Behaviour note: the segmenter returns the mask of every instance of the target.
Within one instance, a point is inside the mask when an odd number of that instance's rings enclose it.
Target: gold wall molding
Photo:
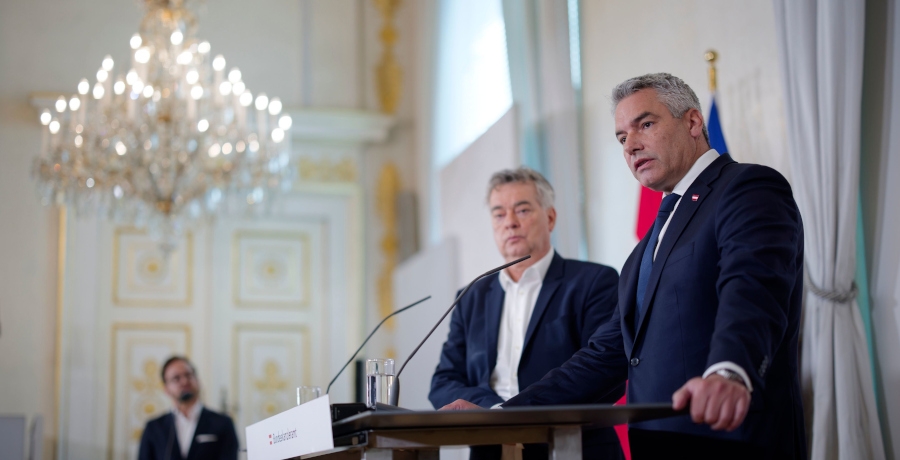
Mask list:
[[[302,181],[311,182],[355,182],[358,176],[355,162],[349,158],[345,158],[338,161],[333,161],[327,158],[318,160],[309,158],[301,157],[298,162],[299,176]]]
[[[161,254],[151,257],[146,257],[139,260],[134,260],[133,266],[124,266],[120,261],[122,253],[122,243],[123,237],[132,236],[145,236],[151,241],[146,231],[132,227],[117,227],[114,232],[111,294],[114,306],[123,307],[166,307],[187,308],[193,305],[193,281],[194,269],[193,258],[194,254],[193,237],[192,232],[186,232],[183,244],[173,252],[167,255]],[[133,271],[143,271],[145,276],[151,277],[166,275],[163,271],[169,269],[165,265],[171,263],[173,257],[181,257],[180,251],[184,251],[184,263],[181,268],[183,272],[185,294],[183,298],[177,299],[163,297],[156,299],[151,297],[138,299],[134,298],[125,298],[120,292],[122,277],[125,277],[125,287],[135,292],[141,289],[134,284],[133,276],[127,275]],[[165,287],[159,292],[170,292],[179,290],[179,285]],[[124,274],[120,273],[123,269],[128,272]]]
[[[375,68],[375,82],[381,111],[388,114],[394,114],[398,106],[402,90],[402,70],[397,61],[394,52],[394,47],[398,39],[399,33],[394,24],[395,15],[401,4],[401,0],[373,0],[374,5],[380,13],[383,19],[383,25],[379,34],[379,39],[383,46],[383,50],[379,61]]]
[[[311,340],[309,326],[302,324],[235,323],[232,333],[231,379],[233,391],[237,399],[237,416],[235,423],[239,426],[257,422],[250,417],[253,411],[250,399],[242,400],[245,391],[261,395],[261,406],[257,408],[260,413],[270,416],[287,409],[286,407],[276,407],[279,391],[290,392],[291,388],[302,384],[308,385],[311,373]],[[289,350],[293,340],[300,337],[300,348],[301,364],[299,370],[301,382],[290,383],[292,376],[285,373],[271,357],[263,362],[263,376],[254,376],[247,363],[241,368],[242,346],[251,349],[255,346],[271,346],[274,342]],[[251,338],[245,345],[241,340],[241,336],[248,333],[270,334],[265,340]],[[287,394],[287,401],[294,401],[292,394]],[[288,340],[278,335],[286,335]]]
[[[232,301],[234,306],[240,308],[265,309],[271,308],[284,309],[300,309],[307,308],[311,305],[312,289],[312,247],[310,234],[302,231],[239,230],[234,233],[232,244]],[[241,243],[244,239],[255,239],[261,241],[291,243],[299,242],[301,250],[297,262],[300,268],[300,280],[294,280],[300,283],[300,298],[295,301],[287,300],[257,299],[247,298],[240,293],[245,281],[242,269],[248,261],[244,261]],[[270,275],[272,270],[282,270],[290,271],[285,267],[277,267],[274,263],[265,267],[259,267]]]
[[[152,359],[145,359],[142,365],[142,373],[138,378],[132,377],[128,386],[139,395],[139,401],[136,408],[141,415],[148,418],[157,413],[167,405],[165,399],[160,398],[160,393],[165,391],[160,376],[161,367],[158,362]],[[143,427],[138,428],[133,428],[130,437],[132,441],[139,442],[143,431]]]
[[[264,367],[263,376],[252,381],[252,385],[256,392],[263,395],[262,407],[259,408],[261,412],[270,416],[274,415],[284,409],[277,404],[277,396],[281,393],[289,392],[290,383],[275,360],[268,359],[263,366]]]
[[[172,349],[169,354],[182,354],[190,359],[191,353],[191,327],[187,324],[166,323],[116,322],[111,325],[110,346],[110,363],[108,413],[108,460],[114,460],[116,452],[115,434],[116,420],[117,378],[119,370],[118,365],[118,354],[123,351],[118,345],[119,335],[125,332],[148,332],[153,331],[182,333],[184,347],[183,351],[177,349],[177,344],[168,339],[160,338],[160,344],[167,345]],[[127,371],[125,377],[127,381],[126,387],[130,387],[140,393],[145,393],[141,396],[142,402],[137,408],[139,412],[145,412],[149,395],[162,389],[162,385],[159,381],[159,363],[154,363],[156,367],[152,369],[147,365],[148,359],[142,365],[143,374],[137,379],[128,378]],[[139,442],[143,428],[132,428],[128,434],[128,439],[132,442]],[[132,407],[128,407],[127,398],[124,402],[126,406],[121,413],[125,418],[119,421],[127,426]],[[128,339],[124,351],[127,354],[135,348],[135,339]],[[149,375],[149,370],[156,371],[154,376],[158,386],[153,384]],[[147,419],[154,414],[143,413],[143,418]],[[132,358],[126,355],[125,359]]]
[[[379,244],[383,258],[382,268],[377,279],[377,295],[379,316],[384,317],[392,313],[394,308],[393,277],[398,261],[399,236],[398,223],[397,197],[401,189],[400,176],[396,166],[389,162],[383,166],[378,179],[376,193],[376,211],[384,226],[384,232]],[[384,326],[389,330],[394,330],[394,321],[392,317]],[[389,349],[386,354],[391,357],[393,350]]]
[[[53,417],[53,425],[49,432],[53,434],[51,441],[52,445],[51,458],[57,458],[58,450],[60,434],[58,431],[60,426],[62,365],[63,343],[63,315],[65,292],[65,277],[67,246],[67,210],[66,206],[60,206],[58,214],[57,281],[55,340],[54,375],[54,405],[52,409]],[[38,442],[44,443],[43,439]]]

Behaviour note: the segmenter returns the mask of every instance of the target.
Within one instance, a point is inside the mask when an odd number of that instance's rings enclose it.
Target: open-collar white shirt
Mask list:
[[[497,361],[490,380],[491,387],[502,399],[507,400],[519,393],[519,389],[517,373],[523,350],[526,331],[545,277],[553,258],[554,250],[551,246],[546,255],[524,271],[518,282],[513,281],[505,269],[499,273],[499,282],[505,293],[497,344]]]
[[[700,157],[696,161],[686,174],[676,185],[671,193],[678,194],[680,197],[661,230],[658,237],[657,242],[662,241],[668,226],[687,190],[704,170],[719,157],[719,153],[715,149],[710,149]],[[654,254],[654,261],[660,245],[657,244]],[[666,196],[670,195],[667,192]]]
[[[656,243],[661,242],[669,225],[688,189],[704,170],[719,157],[719,153],[714,149],[710,149],[697,159],[686,175],[678,182],[671,193],[681,195],[661,230]],[[703,378],[705,378],[721,369],[729,370],[738,374],[743,380],[748,390],[752,392],[752,384],[746,371],[740,366],[735,363],[728,361],[713,364],[703,373]],[[654,261],[660,245],[657,243],[654,253]]]
[[[203,407],[202,403],[198,401],[192,407],[186,416],[176,408],[171,409],[174,415],[176,432],[179,447],[183,458],[187,458]]]

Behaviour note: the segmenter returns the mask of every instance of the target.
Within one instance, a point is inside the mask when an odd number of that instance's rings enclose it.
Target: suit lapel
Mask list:
[[[166,438],[167,448],[169,452],[168,456],[173,460],[180,459],[184,459],[181,453],[175,422],[175,413],[171,413],[163,419],[163,427]]]
[[[499,275],[493,275],[483,306],[486,338],[486,349],[488,353],[488,372],[492,372],[496,364],[497,358],[497,348],[501,316],[504,306],[504,301],[505,293],[500,284],[499,279]]]
[[[717,178],[725,165],[734,162],[728,154],[723,154],[706,168],[689,187],[679,202],[660,243],[652,268],[648,285],[648,290],[645,296],[645,305],[639,323],[636,327],[635,340],[640,336],[647,318],[649,317],[654,304],[654,297],[661,275],[662,270],[668,257],[679,238],[710,191],[709,185]],[[695,194],[698,200],[692,199]]]
[[[534,309],[533,309],[526,332],[523,345],[523,354],[525,353],[532,338],[557,289],[560,287],[565,271],[565,260],[554,251],[554,254],[547,272],[543,280]]]
[[[636,303],[636,294],[640,265],[640,261],[639,257],[643,253],[652,232],[648,231],[633,251],[623,268],[620,279],[620,285],[625,287],[619,293],[620,300],[619,305],[621,318],[620,321],[625,325],[622,328],[623,338],[630,355],[630,350],[633,345],[635,333],[635,328],[634,319]]]
[[[205,408],[205,406],[201,411],[198,421],[197,425],[194,431],[193,437],[191,441],[188,453],[186,460],[190,460],[196,455],[195,451],[197,447],[195,441],[197,434],[202,434],[207,433],[211,431],[209,428],[210,419]]]

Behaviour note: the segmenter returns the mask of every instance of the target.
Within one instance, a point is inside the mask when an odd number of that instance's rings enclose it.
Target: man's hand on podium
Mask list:
[[[482,407],[462,399],[457,399],[457,400],[440,408],[439,410],[463,410],[482,409]]]
[[[713,430],[723,430],[732,431],[739,427],[746,417],[751,397],[748,388],[740,383],[715,375],[711,375],[705,379],[699,377],[693,378],[673,394],[673,409],[678,410],[685,408],[689,401],[692,420],[696,423],[708,423]]]

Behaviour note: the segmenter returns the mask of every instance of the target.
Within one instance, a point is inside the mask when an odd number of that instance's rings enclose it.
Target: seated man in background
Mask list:
[[[589,338],[599,326],[609,320],[616,306],[618,275],[614,269],[602,265],[563,258],[553,250],[550,236],[556,221],[553,188],[540,173],[526,168],[496,172],[488,183],[488,199],[495,242],[501,255],[508,262],[530,254],[531,258],[476,283],[453,312],[448,338],[443,347],[440,362],[433,377],[429,399],[437,409],[457,399],[466,399],[486,409],[502,403],[568,360],[576,351],[587,345]],[[621,447],[613,428],[586,430],[583,439],[584,458],[623,458]],[[501,446],[482,446],[472,448],[472,459],[500,458]],[[523,458],[547,458],[547,445],[526,445]],[[624,393],[624,382],[595,401],[613,404]]]
[[[171,397],[174,405],[172,411],[148,422],[143,432],[139,452],[139,460],[199,460],[204,459],[233,460],[237,458],[238,443],[234,426],[230,417],[206,409],[199,401],[199,384],[194,367],[185,357],[173,356],[166,361],[162,368],[161,375],[166,393]]]

